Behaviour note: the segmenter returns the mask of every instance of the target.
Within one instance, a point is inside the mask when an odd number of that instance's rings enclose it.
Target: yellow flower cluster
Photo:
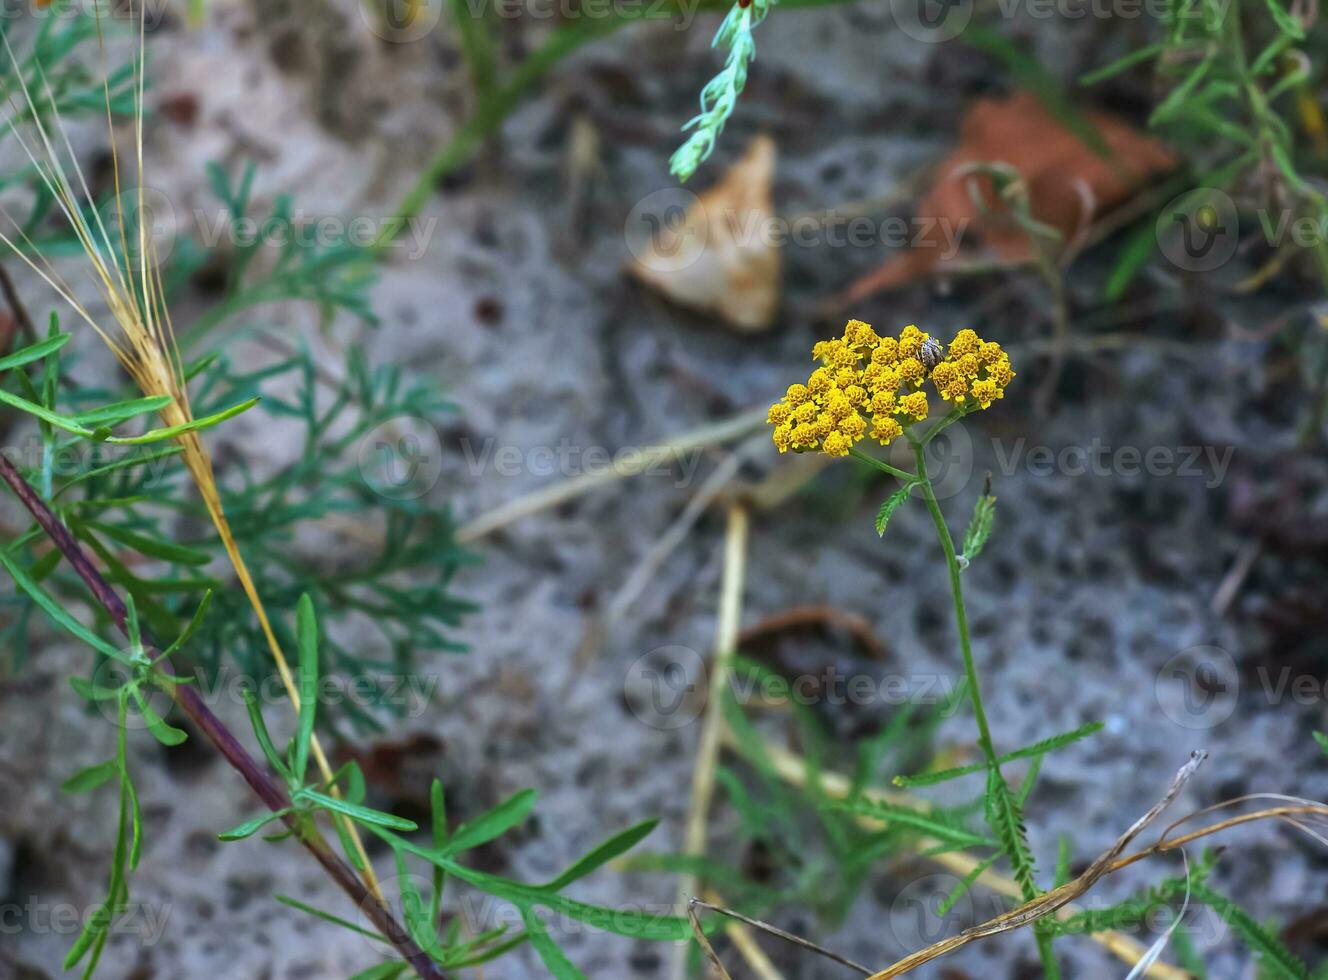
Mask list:
[[[882,337],[863,321],[851,320],[840,338],[816,343],[812,356],[821,363],[804,384],[790,385],[784,398],[770,407],[767,420],[774,428],[773,439],[780,452],[818,450],[832,456],[843,456],[867,434],[885,446],[902,433],[905,426],[928,418],[928,396],[921,386],[930,379],[943,399],[965,410],[985,408],[1001,396],[1014,375],[1007,357],[998,344],[982,341],[973,330],[961,330],[946,351],[926,333],[910,324],[896,337]]]
[[[947,356],[932,369],[930,378],[943,399],[954,402],[958,407],[971,409],[970,400],[985,410],[995,400],[1003,397],[1005,389],[1016,374],[1011,367],[1008,356],[997,342],[983,341],[971,328],[959,332],[949,346]]]

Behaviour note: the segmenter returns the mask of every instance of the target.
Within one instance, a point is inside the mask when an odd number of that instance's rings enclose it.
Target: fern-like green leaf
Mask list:
[[[1021,805],[996,766],[992,765],[988,769],[986,801],[988,820],[1002,848],[1010,859],[1014,878],[1019,885],[1023,901],[1030,901],[1040,893],[1036,881],[1036,866],[1027,841],[1027,834]]]
[[[1305,963],[1285,946],[1275,934],[1258,922],[1234,901],[1209,887],[1205,881],[1192,885],[1191,894],[1195,900],[1203,902],[1213,909],[1255,954],[1258,959],[1261,970],[1277,980],[1307,980],[1310,971]]]
[[[1101,730],[1104,724],[1100,722],[1091,722],[1076,729],[1041,741],[998,757],[997,763],[1001,765],[1027,758],[1037,758],[1090,736]],[[913,788],[933,785],[988,769],[987,762],[913,776],[895,776],[893,781],[896,786]]]

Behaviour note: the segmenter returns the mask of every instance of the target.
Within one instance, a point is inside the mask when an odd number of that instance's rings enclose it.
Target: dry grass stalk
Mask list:
[[[779,746],[768,744],[764,747],[765,760],[780,778],[794,786],[804,786],[807,772],[806,760]],[[1114,930],[1095,933],[1088,936],[1122,961],[1132,965],[1137,964],[1146,951],[1143,945],[1123,933]],[[927,856],[963,880],[976,871],[980,863],[978,859],[962,852],[946,851]],[[975,883],[999,894],[1017,901],[1022,897],[1018,884],[1005,875],[986,869],[979,874]],[[926,809],[926,803],[908,793],[871,788],[863,795],[869,799]],[[821,772],[821,788],[826,796],[843,799],[849,794],[850,781],[837,772]],[[1188,972],[1159,961],[1149,967],[1145,975],[1153,980],[1194,980]],[[1081,911],[1072,902],[1057,911],[1058,917],[1067,918]],[[879,828],[884,826],[884,821],[863,815],[857,819],[864,826]],[[920,839],[915,842],[917,850],[926,850],[938,845],[938,840]],[[731,737],[728,741],[730,749],[741,752],[741,746]]]
[[[1128,845],[1172,803],[1206,757],[1206,753],[1196,752],[1178,772],[1164,796],[1145,814],[1141,817],[1105,852],[1096,859],[1084,873],[1066,884],[1047,892],[1016,908],[909,955],[891,966],[870,976],[867,980],[889,980],[903,975],[926,963],[975,941],[1028,926],[1040,919],[1058,912],[1083,895],[1107,874]]]
[[[706,850],[707,820],[714,789],[715,772],[723,736],[724,723],[722,706],[735,652],[740,624],[743,586],[745,574],[749,516],[743,505],[734,505],[729,511],[724,553],[724,562],[713,661],[694,770],[682,853],[691,856],[702,856]],[[691,902],[698,890],[698,883],[694,875],[684,875],[679,882],[677,905],[692,915]],[[671,964],[670,977],[679,980],[685,975],[686,945],[679,945]]]

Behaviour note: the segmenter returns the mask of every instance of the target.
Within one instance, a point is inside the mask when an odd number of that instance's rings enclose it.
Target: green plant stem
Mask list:
[[[934,522],[939,540],[947,562],[957,625],[966,676],[979,733],[979,743],[987,763],[999,772],[999,765],[981,693],[972,649],[961,580],[961,570],[953,540],[941,510],[926,468],[925,444],[911,438],[917,465],[917,475],[926,504]]]
[[[966,677],[979,734],[979,744],[988,767],[997,779],[1003,779],[983,701],[972,648],[961,579],[961,570],[953,540],[928,475],[925,456],[926,442],[941,428],[955,419],[946,420],[936,425],[923,442],[909,435],[917,465],[917,475],[927,507],[932,517],[947,564]],[[1052,947],[1052,936],[1035,924],[1034,933],[1046,980],[1059,980],[1060,972]],[[1021,826],[1015,830],[1021,836],[1026,836]],[[1025,894],[1025,901],[1037,896]]]
[[[924,447],[930,443],[940,432],[961,418],[966,414],[963,409],[956,407],[951,410],[947,415],[934,424],[920,442]]]
[[[855,448],[851,448],[849,453],[855,458],[885,473],[906,481],[918,481],[919,475],[897,468]]]

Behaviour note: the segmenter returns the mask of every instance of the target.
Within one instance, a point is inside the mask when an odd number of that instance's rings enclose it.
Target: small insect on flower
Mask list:
[[[929,379],[938,394],[961,414],[988,408],[1014,377],[1008,357],[998,343],[983,341],[972,329],[961,330],[947,348],[913,325],[905,327],[897,337],[880,336],[866,323],[852,319],[841,337],[816,343],[812,357],[820,362],[805,384],[790,385],[784,398],[770,407],[767,420],[774,428],[771,436],[780,452],[818,451],[831,456],[847,456],[857,442],[868,435],[886,446],[908,428],[929,418],[928,394],[921,388]]]
[[[929,373],[944,359],[944,348],[936,341],[929,337],[921,345],[917,357]]]

